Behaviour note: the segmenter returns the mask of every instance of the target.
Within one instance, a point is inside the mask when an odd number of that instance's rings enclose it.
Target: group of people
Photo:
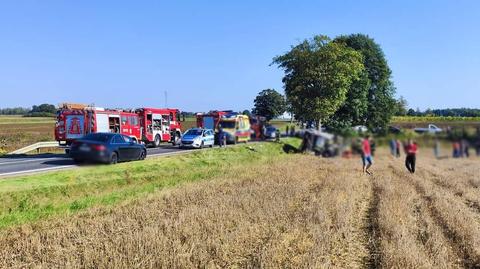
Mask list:
[[[363,165],[363,173],[365,174],[372,175],[370,169],[373,164],[373,159],[372,142],[371,138],[368,134],[362,141],[362,148],[361,153]],[[417,143],[410,139],[403,147],[406,155],[405,161],[405,165],[408,171],[413,174],[416,170],[416,156],[418,153],[418,147]],[[398,140],[392,140],[390,143],[391,154],[396,157],[400,157],[400,148],[402,147],[402,143]]]
[[[288,124],[286,127],[286,136],[291,136],[291,137],[295,136],[295,126],[291,126],[291,128]]]
[[[463,139],[459,141],[454,141],[452,145],[453,149],[453,150],[452,154],[453,158],[461,158],[466,157],[467,159],[470,155],[470,146],[468,141],[464,139]],[[477,154],[478,156],[478,152],[477,150]]]

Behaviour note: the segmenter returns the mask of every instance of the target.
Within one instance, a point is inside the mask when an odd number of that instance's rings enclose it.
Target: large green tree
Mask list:
[[[252,109],[252,113],[258,115],[264,116],[268,121],[283,114],[286,110],[286,102],[284,96],[280,94],[280,93],[273,89],[265,89],[260,92],[257,96],[254,101],[254,108]]]
[[[285,75],[283,79],[287,99],[297,119],[305,121],[308,120],[313,120],[317,123],[317,127],[321,128],[321,123],[329,119],[344,103],[352,83],[358,80],[363,70],[363,61],[361,53],[354,50],[341,43],[332,42],[328,37],[320,35],[309,40],[305,40],[296,46],[292,47],[290,51],[283,55],[275,57],[273,62],[285,71]]]
[[[363,62],[368,79],[369,85],[367,95],[367,109],[363,118],[364,123],[370,128],[374,129],[379,127],[385,130],[385,128],[396,111],[396,101],[394,97],[395,92],[395,88],[391,79],[391,71],[385,58],[385,56],[381,48],[373,39],[366,35],[360,34],[354,34],[346,36],[342,36],[335,38],[334,42],[347,46],[359,52],[363,55]],[[354,105],[347,102],[348,106]]]
[[[370,86],[370,81],[367,73],[364,69],[359,76],[357,80],[352,83],[349,90],[348,90],[346,99],[342,106],[335,113],[330,119],[327,124],[331,128],[337,131],[343,131],[349,129],[355,125],[363,125],[365,121],[366,114],[368,110],[368,90]]]

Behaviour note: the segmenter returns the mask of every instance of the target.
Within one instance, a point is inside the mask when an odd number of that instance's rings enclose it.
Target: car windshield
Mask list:
[[[111,134],[103,134],[95,133],[93,134],[89,134],[83,137],[82,139],[85,140],[93,141],[104,142],[108,142],[112,136]]]
[[[236,122],[234,121],[223,121],[221,122],[220,123],[221,127],[224,128],[231,129],[235,128],[236,124]]]
[[[202,134],[202,131],[198,129],[190,129],[192,130],[188,130],[185,135],[194,136],[198,136]]]

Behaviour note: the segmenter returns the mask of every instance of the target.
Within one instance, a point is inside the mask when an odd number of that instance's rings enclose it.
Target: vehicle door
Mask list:
[[[165,141],[169,141],[171,140],[170,127],[170,116],[168,115],[162,115],[162,140]]]
[[[124,115],[122,115],[121,118],[121,134],[127,135],[131,135],[131,131],[130,124],[128,116]]]
[[[124,136],[120,135],[115,135],[112,140],[112,144],[115,150],[116,148],[118,152],[118,158],[120,160],[130,160],[130,148],[129,150],[130,145],[125,141]]]
[[[130,136],[133,136],[137,138],[137,141],[139,141],[141,140],[140,127],[139,120],[138,116],[130,116],[129,118],[131,131],[130,134]]]
[[[126,146],[127,155],[129,159],[129,160],[133,160],[137,158],[139,156],[140,152],[140,148],[137,143],[135,143],[131,137],[123,135],[123,139],[125,140]]]
[[[206,130],[208,131],[204,131],[206,132],[206,136],[205,138],[206,140],[205,145],[214,145],[214,134],[212,130]]]

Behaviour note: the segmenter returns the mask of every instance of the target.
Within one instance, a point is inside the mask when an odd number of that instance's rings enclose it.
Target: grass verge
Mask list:
[[[281,148],[282,144],[272,143],[257,143],[249,145],[195,152],[188,155],[151,159],[141,162],[135,162],[125,163],[114,166],[100,166],[21,177],[0,181],[0,228],[31,222],[51,216],[74,213],[98,205],[112,205],[130,199],[146,195],[162,189],[179,185],[184,183],[209,179],[235,169],[246,170],[251,166],[260,163],[272,162],[285,155]],[[298,145],[299,141],[294,139],[290,139],[285,141]]]

